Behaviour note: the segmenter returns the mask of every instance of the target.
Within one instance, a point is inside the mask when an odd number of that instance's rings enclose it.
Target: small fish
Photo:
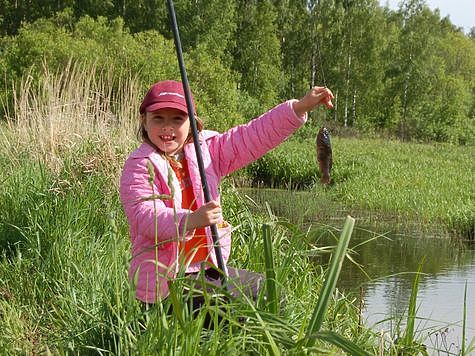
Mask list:
[[[321,184],[329,184],[331,179],[330,177],[332,165],[332,150],[330,134],[326,127],[322,127],[319,131],[317,135],[316,142],[317,160],[322,176],[320,180]]]

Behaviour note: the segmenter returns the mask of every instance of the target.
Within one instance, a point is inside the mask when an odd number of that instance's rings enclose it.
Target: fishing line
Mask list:
[[[321,54],[319,41],[317,41],[317,50],[319,59],[321,75],[323,80],[324,87],[327,87],[327,85],[324,71],[323,66],[323,62]]]
[[[317,164],[322,175],[320,181],[320,183],[326,186],[331,183],[331,172],[333,160],[332,157],[332,148],[329,130],[325,127],[322,127],[317,134],[316,140]],[[323,59],[321,48],[321,41],[318,32],[319,25],[321,24],[322,32],[322,39],[324,32],[324,26],[320,22],[321,20],[320,13],[315,9],[321,5],[319,1],[317,7],[313,8],[314,14],[314,44],[316,45],[319,67],[324,87],[327,88],[327,84],[324,70]]]
[[[318,58],[320,66],[321,76],[323,81],[324,87],[328,87],[327,86],[323,65],[323,62],[321,53],[321,49],[319,37],[317,31],[320,18],[319,16],[315,16],[316,24],[315,22],[316,27],[315,32],[315,41],[317,49]],[[323,24],[322,26],[322,37],[323,35]],[[319,4],[318,3],[317,7],[321,5]]]

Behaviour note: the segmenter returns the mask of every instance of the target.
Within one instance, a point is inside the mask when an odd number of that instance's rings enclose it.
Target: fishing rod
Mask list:
[[[201,149],[199,143],[198,131],[192,103],[189,84],[184,62],[181,43],[179,33],[173,2],[172,0],[167,0],[167,4],[173,32],[175,45],[181,76],[183,88],[185,96],[190,124],[192,129],[193,141],[196,153],[197,161],[201,179],[205,202],[208,203],[211,199],[206,177],[204,167]],[[221,277],[222,285],[226,288],[226,278],[224,265],[221,248],[219,242],[219,237],[216,224],[210,225],[216,258]]]

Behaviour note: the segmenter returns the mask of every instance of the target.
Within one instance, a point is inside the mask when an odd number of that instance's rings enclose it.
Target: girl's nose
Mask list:
[[[168,126],[162,128],[163,133],[164,132],[172,132],[173,128],[172,130],[172,127],[166,127]]]

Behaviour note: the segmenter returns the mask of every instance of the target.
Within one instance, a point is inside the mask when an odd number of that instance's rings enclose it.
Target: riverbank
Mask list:
[[[284,294],[284,308],[277,315],[270,313],[267,305],[243,301],[223,305],[224,311],[210,304],[195,320],[186,309],[185,295],[179,290],[151,312],[145,312],[134,298],[126,273],[130,259],[128,229],[118,197],[118,179],[122,165],[129,152],[137,145],[135,138],[136,122],[132,113],[138,105],[130,96],[115,98],[117,117],[104,109],[101,101],[94,100],[96,93],[101,91],[90,83],[90,76],[74,78],[69,89],[60,83],[47,83],[39,92],[45,97],[30,92],[22,93],[13,120],[0,123],[0,241],[0,347],[5,354],[72,353],[152,354],[159,348],[164,354],[269,353],[337,353],[342,351],[336,345],[343,338],[372,354],[396,354],[404,345],[394,343],[403,336],[399,329],[382,339],[374,331],[359,324],[360,310],[354,299],[340,292],[330,296],[321,330],[335,333],[322,335],[313,348],[307,348],[303,340],[325,278],[326,267],[312,262],[316,254],[329,252],[314,248],[312,235],[305,234],[298,225],[281,222],[269,214],[258,214],[250,210],[244,202],[245,197],[228,184],[223,187],[224,216],[235,227],[231,262],[233,266],[264,272],[262,224],[270,224],[277,286]],[[334,138],[335,155],[334,184],[324,190],[317,184],[313,189],[331,202],[346,204],[365,201],[365,193],[372,204],[382,201],[389,207],[392,200],[405,202],[405,195],[400,199],[394,194],[402,191],[389,187],[382,191],[386,169],[374,170],[379,160],[390,161],[395,149],[385,150],[384,158],[373,153],[379,149],[370,142]],[[315,178],[313,149],[310,141],[305,144],[290,141],[255,164],[283,173],[270,176],[292,185],[301,176]],[[467,175],[474,165],[462,154],[463,167],[456,171],[453,184],[444,184],[445,195],[461,194],[469,199],[473,198],[473,186],[464,189],[474,178]],[[203,327],[206,311],[224,318],[211,330]],[[345,212],[325,205],[335,218],[344,220]],[[461,205],[463,214],[470,223],[470,206]],[[175,313],[164,313],[173,299]],[[299,204],[304,208],[309,199],[304,197]],[[371,189],[382,194],[369,196]],[[406,149],[403,144],[393,143],[402,150]],[[454,162],[448,162],[449,167],[458,168]],[[454,147],[451,153],[466,149]],[[438,217],[444,210],[435,208]],[[293,198],[287,205],[296,206]],[[91,88],[79,93],[78,88]],[[65,89],[52,92],[50,88]]]
[[[203,328],[203,318],[193,319],[183,310],[183,319],[174,314],[163,318],[159,310],[145,314],[133,297],[126,277],[129,258],[128,229],[118,199],[116,186],[122,160],[127,151],[125,146],[115,146],[97,138],[84,140],[73,145],[57,145],[64,150],[41,156],[11,130],[3,125],[1,133],[11,145],[2,145],[0,157],[0,205],[1,219],[0,240],[3,252],[0,262],[0,309],[2,334],[0,344],[7,354],[46,352],[85,352],[89,350],[114,353],[129,352],[147,353],[159,345],[170,352],[194,350],[197,344],[201,352],[222,349],[232,352],[267,352],[270,338],[283,352],[300,352],[302,345],[296,342],[309,321],[323,282],[325,267],[314,264],[316,255],[329,252],[314,248],[314,236],[303,233],[297,224],[282,224],[270,214],[258,214],[250,209],[245,195],[225,183],[223,190],[224,215],[235,228],[232,265],[264,273],[262,223],[271,224],[277,281],[280,289],[285,292],[285,309],[277,316],[269,314],[266,304],[254,305],[245,301],[233,304],[225,312],[225,319],[233,325],[230,329],[219,323],[212,332]],[[354,299],[340,292],[331,299],[323,325],[373,354],[378,353],[382,347],[389,354],[398,350],[394,342],[399,336],[397,329],[380,344],[379,335],[359,324],[360,311]],[[280,199],[288,206],[315,203],[306,196],[312,192],[298,192],[290,199]],[[328,200],[325,204],[327,216],[343,220],[345,212],[332,209]],[[334,353],[337,349],[330,343],[319,341],[314,351]],[[237,322],[245,315],[251,321],[244,327]],[[185,300],[184,295],[177,293],[177,300]],[[322,199],[314,199],[316,205],[321,205]],[[333,224],[341,228],[343,221]],[[169,308],[169,300],[162,307]]]
[[[367,326],[382,334],[391,333],[398,329],[404,329],[412,291],[412,280],[420,267],[421,271],[418,288],[416,330],[430,354],[459,354],[475,347],[475,320],[472,312],[475,283],[475,252],[473,244],[450,234],[445,228],[433,225],[425,226],[398,216],[390,216],[364,211],[354,211],[351,215],[357,219],[350,245],[349,259],[343,265],[338,284],[342,290],[353,295],[363,307],[362,318]],[[338,240],[337,230],[342,223],[342,217],[348,210],[314,192],[264,188],[240,188],[239,193],[243,195],[245,203],[256,213],[265,214],[293,223],[306,235],[317,250],[325,251],[329,246],[334,246]],[[327,265],[329,256],[318,252],[312,259],[316,265]],[[463,345],[464,336],[468,347]],[[463,313],[465,307],[468,313]]]
[[[0,155],[0,241],[2,254],[0,258],[0,347],[5,354],[72,353],[153,354],[159,349],[163,354],[244,353],[316,352],[337,353],[339,349],[332,337],[338,336],[373,354],[378,347],[377,335],[358,325],[358,310],[351,299],[340,292],[330,298],[321,331],[331,330],[331,335],[322,333],[314,346],[306,346],[302,342],[323,284],[324,269],[314,265],[308,256],[312,251],[289,231],[270,219],[253,214],[246,208],[238,193],[227,187],[223,195],[226,217],[235,228],[231,265],[265,273],[261,227],[264,222],[270,224],[277,288],[283,297],[283,307],[277,314],[270,312],[268,303],[240,300],[216,305],[214,300],[209,300],[198,317],[193,318],[187,309],[187,297],[179,282],[169,298],[151,311],[145,311],[134,298],[127,274],[130,257],[128,230],[115,187],[117,177],[104,165],[92,166],[93,162],[105,162],[102,146],[85,143],[76,147],[68,154],[57,155],[55,169],[40,160],[31,159],[26,152],[16,161],[9,160],[4,147]],[[210,313],[217,322],[209,329],[204,327],[205,313]],[[110,163],[111,168],[120,162],[118,151]],[[167,314],[172,302],[174,312]],[[390,343],[384,347],[390,349],[395,347]]]
[[[293,214],[281,214],[285,216],[304,217],[311,214],[310,220],[315,221],[315,216],[329,218],[342,212],[352,214],[368,223],[385,221],[399,225],[398,229],[404,228],[404,223],[409,224],[411,230],[417,229],[442,236],[455,235],[465,240],[474,240],[475,226],[475,146],[457,146],[441,144],[419,144],[377,139],[357,139],[333,137],[333,157],[332,184],[327,187],[318,184],[319,174],[316,162],[315,146],[312,139],[303,140],[291,139],[255,163],[239,176],[234,177],[235,183],[246,182],[254,186],[280,188],[293,190],[297,188],[291,203],[281,203],[283,209],[291,210]],[[268,194],[267,198],[274,202],[273,206],[279,206],[279,191]]]

